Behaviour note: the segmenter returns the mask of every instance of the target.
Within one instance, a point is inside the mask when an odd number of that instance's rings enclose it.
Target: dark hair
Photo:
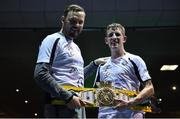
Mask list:
[[[121,24],[117,23],[112,23],[108,25],[106,29],[106,33],[109,29],[113,29],[120,28],[121,29],[124,35],[125,35],[125,29]]]
[[[68,13],[68,12],[73,11],[73,12],[77,12],[81,11],[85,13],[85,11],[81,6],[74,4],[67,6],[64,11],[64,14],[62,14],[66,17]]]

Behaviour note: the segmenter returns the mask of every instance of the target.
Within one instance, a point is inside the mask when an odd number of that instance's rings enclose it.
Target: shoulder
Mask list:
[[[140,56],[135,54],[127,53],[128,58],[137,64],[145,63],[144,62],[144,61]]]
[[[53,34],[48,35],[43,39],[42,44],[43,45],[52,46],[55,42],[57,39],[62,39],[58,41],[62,41],[63,37],[61,34],[57,33],[53,33]]]
[[[52,42],[54,39],[54,42],[57,38],[61,38],[62,40],[62,35],[61,35],[57,33],[52,33],[54,34],[47,35],[43,41],[46,42]]]
[[[126,51],[127,56],[132,59],[137,59],[142,58],[138,55],[134,54],[127,52]]]

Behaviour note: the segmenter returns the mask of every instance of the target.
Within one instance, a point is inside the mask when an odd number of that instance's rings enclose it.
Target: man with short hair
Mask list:
[[[130,109],[129,107],[134,106],[142,102],[154,94],[154,88],[149,74],[145,63],[141,57],[127,52],[125,50],[124,45],[125,41],[126,43],[127,37],[125,34],[125,29],[121,24],[117,23],[113,23],[109,25],[108,24],[106,31],[105,43],[107,44],[109,48],[111,53],[111,57],[108,59],[106,63],[99,68],[99,75],[100,81],[103,81],[112,82],[113,86],[113,88],[118,89],[123,89],[131,91],[135,91],[139,92],[136,97],[130,100],[127,98],[123,100],[124,99],[115,99],[115,102],[116,106],[114,107],[100,107],[99,109],[98,118],[109,118],[107,119],[116,118],[136,118],[141,119],[145,116],[143,111],[135,110]],[[132,62],[136,64],[140,77],[144,83],[145,85],[141,91],[140,90],[140,81],[137,76],[134,69],[134,64],[133,66]]]
[[[89,66],[84,69],[84,62],[79,47],[74,43],[74,39],[80,34],[83,29],[85,19],[85,15],[86,15],[84,10],[81,6],[72,4],[68,6],[65,10],[63,15],[61,18],[62,26],[60,31],[47,36],[42,42],[40,47],[36,65],[34,73],[34,78],[37,83],[46,93],[50,94],[48,104],[45,105],[45,111],[44,113],[45,117],[54,117],[69,118],[73,118],[71,117],[77,118],[77,117],[81,118],[85,117],[84,109],[80,108],[86,104],[75,92],[68,91],[63,88],[63,86],[67,86],[84,87],[84,73],[86,77],[92,71],[97,68],[98,64],[103,62],[102,58],[90,63]],[[55,99],[59,100],[62,104],[56,104],[52,103]]]

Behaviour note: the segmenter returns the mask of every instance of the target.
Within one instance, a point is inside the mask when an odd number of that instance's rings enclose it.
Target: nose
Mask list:
[[[73,23],[73,26],[76,27],[80,27],[81,25],[81,23],[77,21]]]
[[[79,24],[77,23],[75,23],[71,25],[75,28],[78,28]]]
[[[113,32],[112,38],[117,38],[116,34],[114,33]]]
[[[79,26],[79,23],[77,22],[73,25],[77,27]]]

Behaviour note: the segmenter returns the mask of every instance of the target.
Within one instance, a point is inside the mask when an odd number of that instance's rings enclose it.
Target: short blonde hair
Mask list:
[[[125,30],[125,29],[121,24],[117,23],[112,23],[108,25],[106,29],[106,33],[107,35],[107,31],[110,29],[114,29],[119,28],[123,31],[122,32],[124,36],[126,31]]]

